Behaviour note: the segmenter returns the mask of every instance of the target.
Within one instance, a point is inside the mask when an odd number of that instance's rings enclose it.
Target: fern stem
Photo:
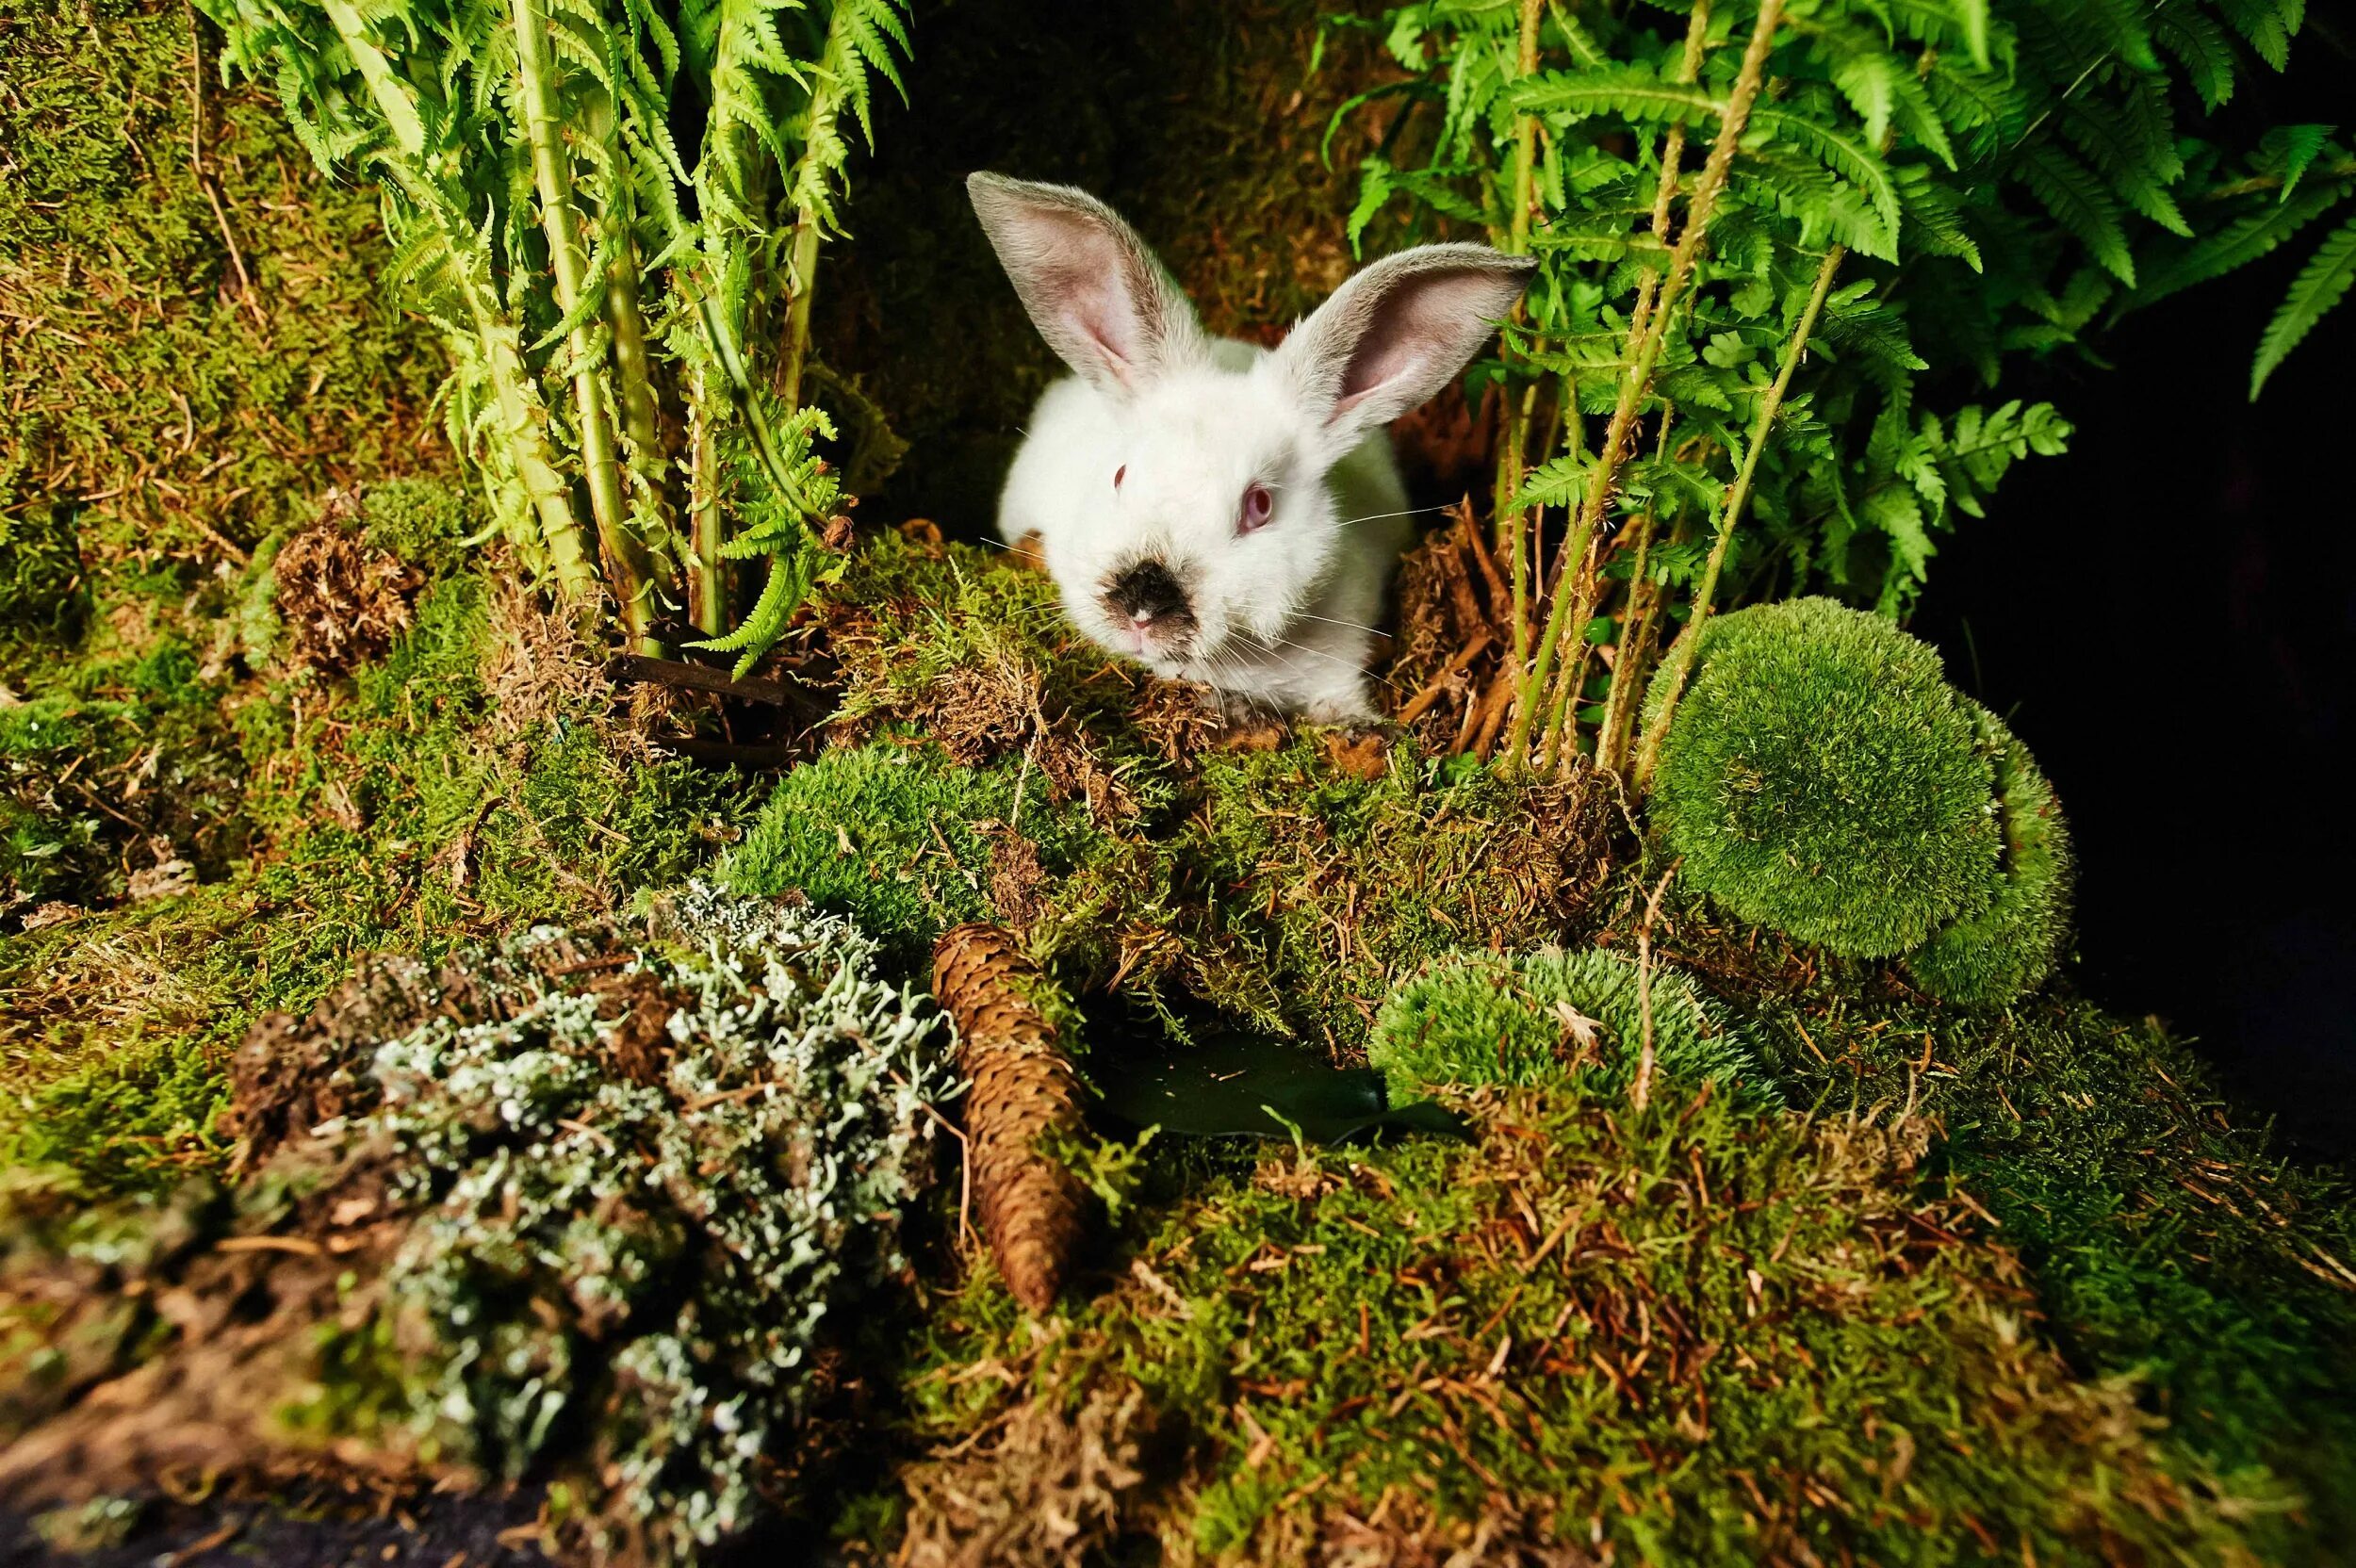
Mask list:
[[[1534,384],[1518,402],[1505,391],[1504,416],[1497,457],[1493,512],[1497,548],[1512,562],[1510,658],[1516,672],[1525,667],[1529,657],[1530,582],[1528,509],[1511,505],[1522,488],[1530,416],[1535,393]],[[1512,173],[1512,210],[1508,218],[1505,248],[1515,254],[1528,252],[1536,139],[1536,119],[1526,112],[1518,114]],[[1516,79],[1535,74],[1544,0],[1523,0],[1519,19]],[[1527,304],[1517,299],[1513,317],[1517,323],[1527,318]]]
[[[1573,614],[1582,565],[1627,459],[1633,428],[1684,287],[1691,278],[1736,148],[1763,79],[1765,63],[1782,11],[1782,0],[1764,0],[1723,114],[1716,140],[1689,203],[1686,222],[1641,335],[1631,319],[1632,351],[1602,448],[1582,486],[1579,514],[1562,553],[1558,590],[1551,602],[1533,667],[1528,672],[1509,733],[1508,753],[1516,767],[1526,764],[1530,729],[1565,626],[1577,619],[1582,629],[1588,614]],[[1697,74],[1708,24],[1707,8],[1698,4],[1691,23],[1681,68]],[[1665,220],[1668,196],[1656,192],[1655,218]],[[1674,181],[1665,162],[1660,190],[1664,193]]]
[[[699,370],[694,375],[688,440],[690,543],[687,582],[690,619],[708,637],[718,637],[727,629],[728,612],[728,573],[721,547],[725,544],[712,387],[707,373]]]
[[[1510,388],[1500,391],[1505,411],[1499,445],[1493,514],[1498,521],[1497,547],[1511,561],[1510,645],[1513,668],[1520,669],[1529,657],[1531,586],[1527,510],[1510,504],[1522,489],[1530,420],[1537,389],[1533,381],[1517,398]]]
[[[787,413],[798,409],[801,403],[801,386],[809,355],[817,261],[822,237],[815,214],[806,208],[798,214],[789,253],[789,296],[784,350],[777,385],[778,393]]]
[[[549,563],[563,596],[585,606],[594,606],[602,586],[564,481],[550,448],[545,409],[538,407],[515,327],[501,316],[484,307],[481,300],[492,292],[486,277],[480,286],[466,290],[499,410],[508,458],[539,522]]]
[[[857,7],[839,3],[832,9],[825,49],[813,73],[800,152],[788,189],[795,204],[795,220],[788,257],[788,301],[784,352],[777,387],[788,414],[800,407],[802,379],[809,356],[818,257],[824,236],[826,170],[840,144],[840,122],[849,86],[865,68],[856,50]]]
[[[499,302],[481,237],[423,165],[423,119],[408,89],[375,47],[358,12],[343,0],[325,0],[323,8],[362,75],[372,100],[392,134],[398,156],[385,161],[387,169],[413,204],[438,229],[452,256],[452,282],[472,320],[497,400],[507,456],[539,525],[550,564],[563,596],[581,604],[595,601],[599,586],[579,519],[550,449],[546,419],[538,415],[515,322]]]
[[[642,308],[642,283],[628,176],[615,177],[615,193],[603,215],[610,257],[606,305],[626,445],[625,455],[635,489],[646,497],[664,536],[669,534],[658,398]]]
[[[586,324],[574,327],[568,344],[584,477],[594,516],[626,634],[634,651],[654,652],[651,562],[631,530],[620,478],[614,433],[597,371],[597,343]],[[516,48],[518,103],[525,126],[560,315],[571,316],[586,286],[585,266],[570,196],[568,161],[562,144],[556,88],[545,27],[534,0],[511,0]]]
[[[1640,518],[1635,532],[1628,595],[1628,604],[1595,749],[1598,766],[1617,769],[1626,745],[1628,710],[1660,595],[1648,578],[1651,543],[1657,529],[1657,514],[1648,507]]]
[[[1741,522],[1775,420],[1816,324],[1846,249],[1836,243],[1826,252],[1817,272],[1811,294],[1785,348],[1776,377],[1762,399],[1743,459],[1727,496],[1718,531],[1679,643],[1670,653],[1665,697],[1644,731],[1636,762],[1635,778],[1640,788],[1647,784],[1658,762],[1660,748],[1690,675],[1699,640],[1710,612],[1719,578],[1734,534]]]

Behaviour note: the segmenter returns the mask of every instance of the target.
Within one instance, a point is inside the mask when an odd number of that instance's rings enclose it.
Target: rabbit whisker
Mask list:
[[[1431,513],[1443,513],[1453,509],[1444,504],[1408,509],[1401,511],[1369,514],[1345,519],[1339,526],[1348,527],[1361,522],[1418,515]]]
[[[1318,615],[1306,612],[1299,612],[1299,618],[1317,621],[1326,624],[1364,632],[1372,635],[1380,635],[1376,629],[1358,623]]]

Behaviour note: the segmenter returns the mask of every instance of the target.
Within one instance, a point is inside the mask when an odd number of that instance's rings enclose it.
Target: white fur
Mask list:
[[[1454,375],[1518,295],[1530,264],[1476,246],[1425,246],[1364,270],[1272,351],[1203,337],[1189,304],[1127,225],[1084,193],[983,174],[969,181],[977,211],[1041,333],[1078,373],[1049,387],[1033,413],[1001,497],[998,530],[1010,544],[1036,534],[1067,613],[1092,641],[1165,677],[1203,682],[1233,698],[1331,723],[1372,717],[1367,670],[1388,579],[1412,531],[1386,424]],[[1141,626],[1105,602],[1105,586],[1122,568],[1147,559],[1165,564],[1187,597],[1192,624]],[[1264,527],[1238,530],[1241,498],[1255,483],[1271,493],[1274,507]]]
[[[1375,429],[1322,474],[1301,454],[1307,444],[1297,408],[1267,368],[1270,356],[1248,345],[1220,341],[1213,364],[1172,376],[1125,405],[1074,376],[1053,384],[1037,404],[1001,498],[998,531],[1010,544],[1035,532],[1068,614],[1091,640],[1168,678],[1203,682],[1235,698],[1329,722],[1371,716],[1366,672],[1389,576],[1412,530],[1386,429]],[[1201,632],[1178,650],[1149,645],[1149,634],[1109,612],[1094,590],[1117,566],[1148,551],[1170,559],[1194,601]],[[1255,478],[1272,489],[1276,508],[1267,527],[1235,538],[1236,499]]]

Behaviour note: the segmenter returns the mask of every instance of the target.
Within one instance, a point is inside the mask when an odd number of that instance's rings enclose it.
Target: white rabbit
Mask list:
[[[1205,336],[1188,301],[1145,244],[1113,211],[1082,191],[977,172],[967,183],[978,217],[1037,328],[1076,375],[1052,385],[1038,403],[1000,498],[999,531],[1010,544],[1035,532],[1068,614],[1091,640],[1166,677],[1204,682],[1228,696],[1327,723],[1370,718],[1366,669],[1387,580],[1411,531],[1385,427],[1453,378],[1515,302],[1535,263],[1471,244],[1415,248],[1366,267],[1272,351]]]

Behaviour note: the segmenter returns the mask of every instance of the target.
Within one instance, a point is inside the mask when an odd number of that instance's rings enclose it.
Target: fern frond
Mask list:
[[[2106,188],[2084,164],[2050,142],[2040,142],[2027,150],[2020,167],[2023,182],[2062,229],[2082,243],[2102,267],[2132,288],[2136,274],[2119,210]]]
[[[2279,0],[2209,0],[2212,6],[2268,66],[2280,73],[2287,68],[2290,38],[2299,25],[2304,7],[2298,4],[2283,4]]]
[[[2271,374],[2327,313],[2335,308],[2356,282],[2356,213],[2352,213],[2340,226],[2326,237],[2293,284],[2265,331],[2252,367],[2250,396],[2254,402]]]
[[[1892,262],[1897,259],[1895,239],[1901,220],[1899,199],[1887,164],[1867,141],[1840,128],[1779,109],[1761,107],[1752,110],[1751,124],[1774,134],[1776,139],[1817,159],[1857,189],[1870,204],[1882,227],[1873,245],[1857,247],[1866,253]]]
[[[2215,279],[2266,255],[2339,203],[2341,192],[2329,188],[2309,188],[2286,203],[2267,203],[2162,259],[2136,292],[2135,303],[2146,304],[2194,285]]]
[[[1703,88],[1662,80],[1644,66],[1624,66],[1604,70],[1544,73],[1513,88],[1506,95],[1506,104],[1518,112],[1540,115],[1562,125],[1606,114],[1640,123],[1691,123],[1720,114],[1723,105]]]
[[[2256,162],[2278,172],[2282,182],[2278,201],[2287,203],[2317,157],[2326,148],[2335,126],[2316,124],[2289,124],[2273,127],[2262,138]]]
[[[2213,19],[2191,5],[2178,3],[2155,17],[2154,37],[2181,63],[2206,108],[2213,112],[2230,100],[2233,91],[2235,68],[2233,49],[2224,32]]]
[[[1562,454],[1529,471],[1519,491],[1506,503],[1509,511],[1524,512],[1540,507],[1572,509],[1580,505],[1589,462],[1581,454]]]

